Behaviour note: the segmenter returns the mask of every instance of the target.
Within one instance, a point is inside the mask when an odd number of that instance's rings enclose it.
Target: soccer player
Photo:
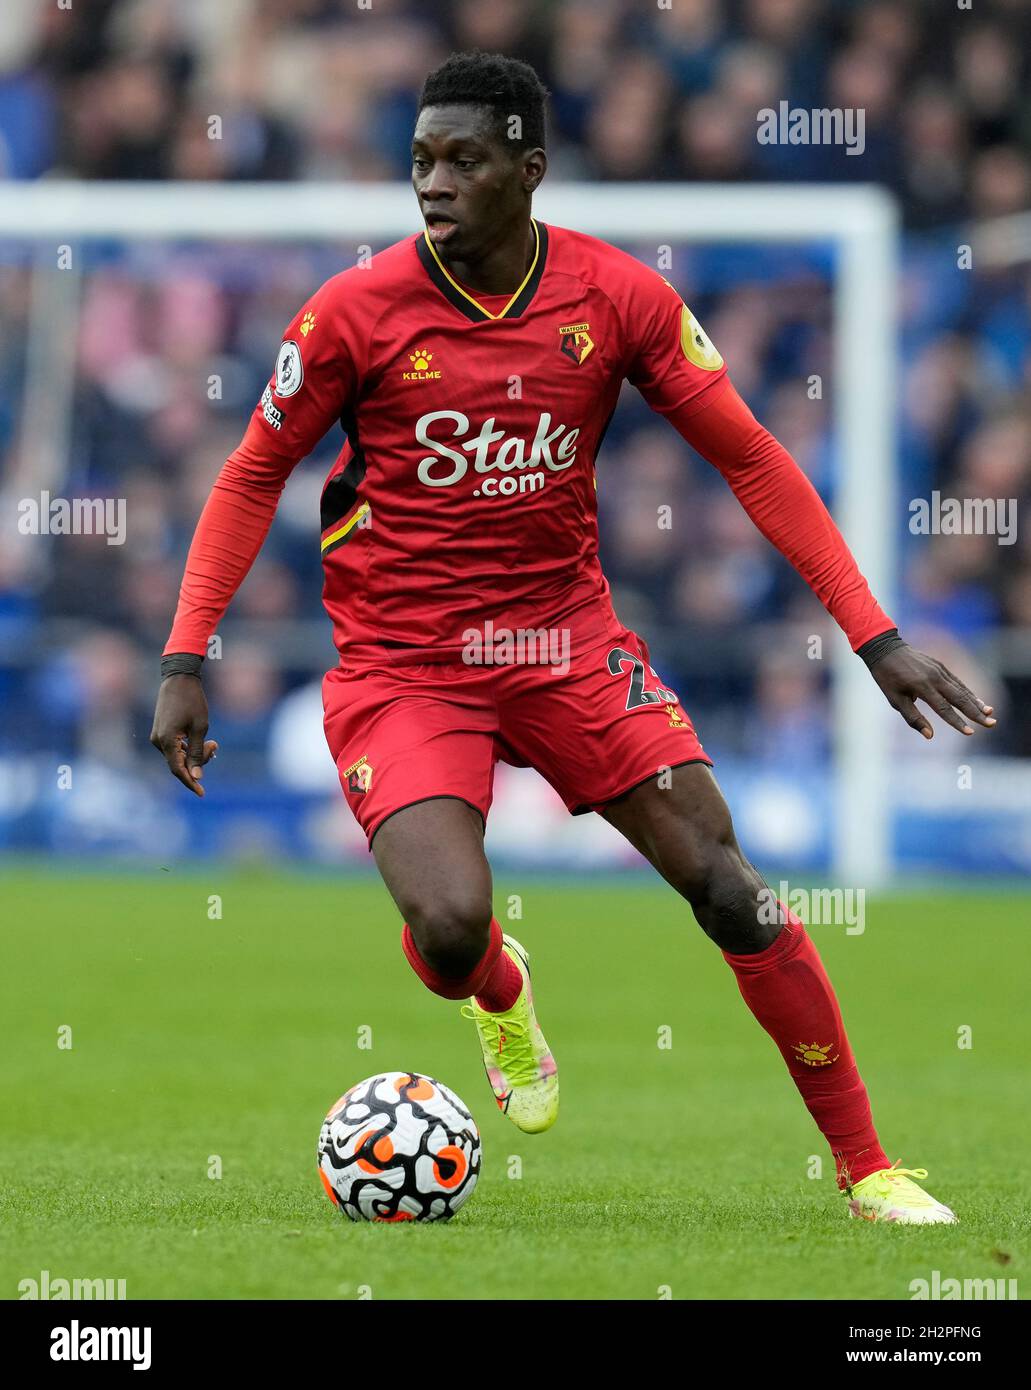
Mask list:
[[[403,920],[402,950],[424,985],[448,1000],[466,999],[498,1106],[523,1132],[545,1131],[557,1118],[559,1074],[536,1017],[525,950],[494,919],[483,837],[496,761],[537,768],[575,814],[595,810],[620,831],[690,905],[698,924],[723,953],[748,1007],[779,1048],[805,1104],[830,1145],[850,1215],[912,1223],[955,1221],[954,1214],[915,1182],[927,1173],[892,1165],[881,1147],[832,986],[801,920],[777,903],[738,845],[728,810],[686,710],[651,667],[645,640],[619,623],[598,560],[595,459],[624,378],[723,475],[748,514],[819,596],[892,706],[926,739],[933,735],[918,698],[963,735],[995,723],[989,708],[940,663],[908,646],[877,603],[816,491],[781,445],[757,422],[731,384],[723,360],[675,289],[658,273],[603,242],[532,218],[531,197],[545,175],[545,91],[531,67],[501,55],[455,54],[425,81],[412,147],[413,183],[425,229],[324,283],[288,325],[274,371],[241,442],[223,466],[197,526],[165,655],[151,740],[181,783],[203,796],[202,769],[215,754],[200,675],[208,640],[262,545],[288,475],[338,420],[347,439],[321,494],[324,596],[341,661],[324,679],[325,732],[343,789]]]

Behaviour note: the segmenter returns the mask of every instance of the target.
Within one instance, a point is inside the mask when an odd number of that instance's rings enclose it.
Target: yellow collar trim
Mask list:
[[[436,263],[445,277],[454,288],[459,293],[489,319],[499,319],[504,318],[522,293],[534,273],[540,254],[540,233],[535,219],[531,219],[535,237],[535,251],[532,261],[522,282],[499,313],[493,315],[474,297],[467,292],[451,275],[442,261],[426,230],[423,234],[427,245]]]

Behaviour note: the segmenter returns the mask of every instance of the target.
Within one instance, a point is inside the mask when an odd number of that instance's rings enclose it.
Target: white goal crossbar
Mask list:
[[[899,231],[895,203],[877,186],[577,184],[544,185],[534,209],[545,220],[608,239],[633,243],[833,243],[838,252],[834,294],[832,395],[839,460],[835,516],[880,601],[890,613],[894,599],[895,371],[895,305]],[[296,241],[391,242],[419,229],[413,192],[405,185],[295,184],[115,184],[45,181],[31,184],[6,183],[0,202],[0,237],[63,245],[90,238]],[[835,746],[833,861],[837,883],[875,888],[889,880],[891,865],[889,714],[865,668],[841,638],[833,647]]]

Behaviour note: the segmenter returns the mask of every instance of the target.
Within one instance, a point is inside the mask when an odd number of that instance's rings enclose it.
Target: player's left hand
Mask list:
[[[997,721],[992,715],[992,708],[977,697],[939,661],[905,644],[884,656],[873,664],[871,673],[893,708],[897,710],[909,725],[929,740],[935,735],[931,724],[917,707],[915,701],[920,699],[945,722],[968,737],[974,732],[971,722],[986,728],[994,727]]]

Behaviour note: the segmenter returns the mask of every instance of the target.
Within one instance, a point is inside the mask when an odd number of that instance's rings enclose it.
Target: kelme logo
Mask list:
[[[435,380],[440,379],[442,374],[439,368],[430,368],[434,358],[433,352],[425,348],[417,348],[407,355],[413,369],[403,371],[402,378],[407,381],[428,380]]]

